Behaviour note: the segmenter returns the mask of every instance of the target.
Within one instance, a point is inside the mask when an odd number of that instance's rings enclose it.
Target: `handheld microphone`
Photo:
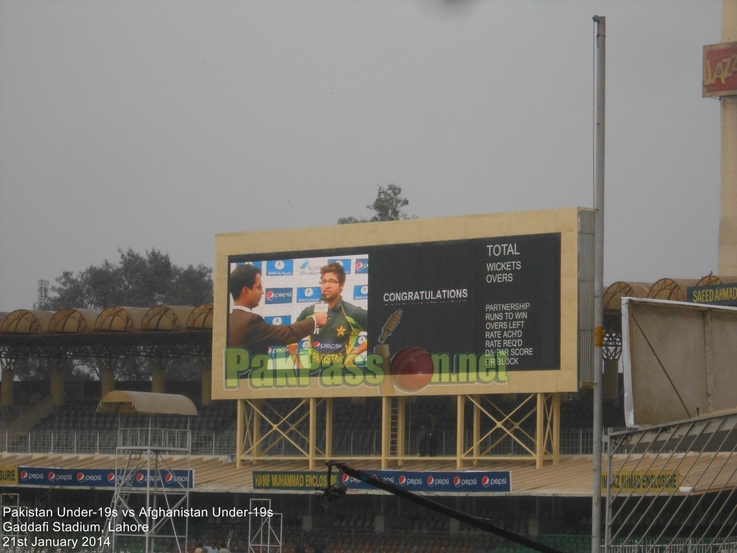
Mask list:
[[[315,313],[328,313],[328,304],[326,300],[324,293],[320,298],[319,302],[315,304],[313,311]],[[317,335],[320,331],[320,327],[316,328],[314,333]]]

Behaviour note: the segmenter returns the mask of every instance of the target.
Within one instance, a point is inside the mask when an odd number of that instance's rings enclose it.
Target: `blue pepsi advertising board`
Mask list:
[[[511,471],[462,471],[452,472],[430,471],[423,472],[387,470],[369,471],[375,477],[413,492],[431,492],[476,493],[482,492],[505,493],[511,492]],[[340,483],[350,489],[371,490],[376,488],[345,474],[341,474]]]
[[[19,466],[18,471],[18,485],[65,487],[96,487],[111,488],[115,486],[116,480],[116,469],[72,469],[29,467]],[[194,470],[160,470],[158,475],[155,471],[138,470],[131,475],[132,487],[137,488],[153,487],[154,486],[166,488],[194,488]],[[118,471],[117,475],[121,475],[122,471]]]

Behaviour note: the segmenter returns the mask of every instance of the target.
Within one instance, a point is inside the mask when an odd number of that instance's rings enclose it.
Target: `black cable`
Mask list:
[[[504,530],[489,523],[486,519],[482,519],[451,508],[409,491],[401,487],[383,480],[365,471],[350,466],[344,463],[328,461],[328,471],[333,466],[337,467],[341,472],[374,487],[388,492],[392,494],[475,527],[542,553],[564,553],[559,550],[515,533]],[[331,486],[328,478],[328,486],[324,491],[326,497],[330,494]]]

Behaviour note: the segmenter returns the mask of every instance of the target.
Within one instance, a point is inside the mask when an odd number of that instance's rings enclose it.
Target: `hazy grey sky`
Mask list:
[[[90,1],[0,0],[0,312],[33,306],[38,279],[53,280],[65,270],[77,271],[106,260],[118,261],[117,248],[168,252],[175,264],[213,264],[215,233],[333,224],[342,215],[364,216],[378,185],[399,184],[410,201],[409,212],[426,217],[592,205],[593,15],[607,16],[607,151],[605,280],[653,281],[662,277],[697,278],[716,270],[719,205],[719,101],[701,98],[702,45],[720,42],[722,0],[478,0],[459,5],[434,0]]]

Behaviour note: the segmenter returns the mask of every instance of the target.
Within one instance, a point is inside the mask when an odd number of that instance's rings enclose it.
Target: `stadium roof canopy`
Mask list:
[[[165,414],[197,416],[198,412],[192,401],[184,395],[116,390],[105,395],[98,404],[97,412],[104,413],[118,412],[122,414],[135,414],[152,415]]]
[[[44,311],[17,310],[10,313],[0,313],[0,359],[23,359],[29,357],[73,359],[83,357],[90,357],[111,359],[135,356],[143,357],[176,358],[183,356],[207,357],[211,355],[213,304],[204,304],[199,306],[171,306],[159,305],[149,308],[113,306],[100,311],[66,308],[56,312]]]

